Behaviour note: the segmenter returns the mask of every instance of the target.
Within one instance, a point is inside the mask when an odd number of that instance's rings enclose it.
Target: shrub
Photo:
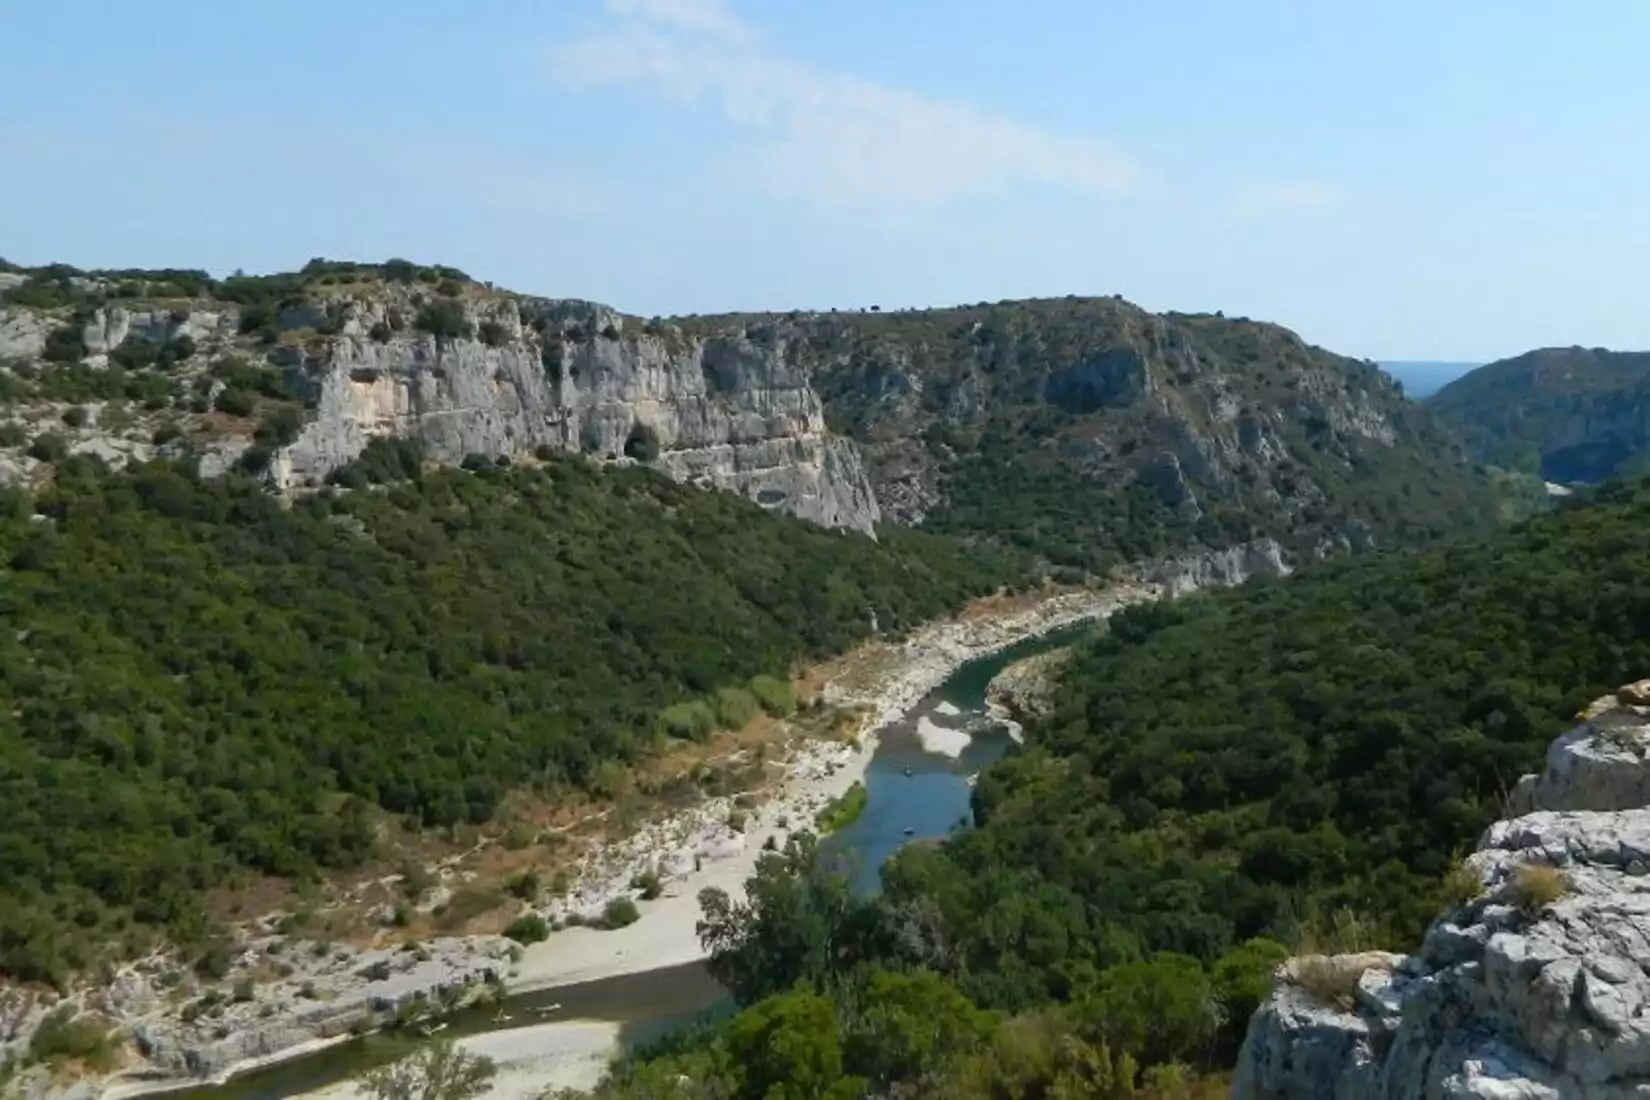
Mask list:
[[[47,336],[43,352],[44,358],[51,362],[64,363],[78,362],[86,357],[87,351],[80,328],[72,326],[65,326],[54,330]]]
[[[213,407],[218,411],[230,416],[245,417],[251,414],[254,406],[252,396],[245,391],[232,387],[228,387],[219,392],[213,403]]]
[[[393,329],[384,321],[378,321],[371,326],[368,333],[370,339],[380,344],[387,343],[393,335]]]
[[[250,977],[241,979],[234,984],[232,998],[237,1003],[246,1003],[255,999],[255,986],[253,981]]]
[[[112,1060],[113,1051],[108,1040],[108,1031],[95,1017],[77,1014],[73,1006],[65,1005],[50,1014],[40,1024],[29,1042],[29,1056],[34,1061],[52,1063],[68,1061],[83,1061],[97,1068],[106,1068]]]
[[[503,934],[514,941],[525,945],[540,942],[548,938],[550,931],[549,925],[541,915],[536,912],[528,912],[517,918],[505,927]]]
[[[796,701],[790,685],[772,676],[760,675],[748,682],[747,689],[764,711],[776,717],[787,717],[796,710]]]
[[[494,468],[494,463],[487,456],[477,453],[468,453],[460,463],[461,469],[472,472],[479,472]]]
[[[231,952],[227,944],[217,943],[207,948],[197,959],[194,965],[196,972],[203,977],[219,981],[228,975],[232,962]]]
[[[635,902],[627,897],[619,897],[611,900],[603,911],[603,927],[609,930],[614,930],[628,926],[640,918],[640,912]]]
[[[30,457],[43,462],[57,463],[63,461],[68,456],[68,445],[62,436],[55,433],[45,433],[35,438],[27,453]]]
[[[861,816],[868,802],[868,792],[864,784],[856,780],[843,795],[833,800],[818,812],[815,822],[821,833],[828,833],[847,827]]]
[[[1510,887],[1512,900],[1526,915],[1535,916],[1562,896],[1569,890],[1569,883],[1565,875],[1556,868],[1543,864],[1527,864],[1519,868],[1512,877]]]
[[[717,720],[723,728],[733,730],[740,729],[753,720],[762,710],[752,693],[742,688],[728,687],[720,690],[716,696],[716,714]]]
[[[387,960],[379,960],[362,969],[358,974],[367,981],[385,981],[391,976],[391,968]]]
[[[1480,896],[1484,889],[1481,877],[1458,859],[1452,863],[1443,880],[1442,889],[1445,903],[1451,907],[1457,907],[1466,904]]]
[[[643,900],[654,900],[662,894],[663,886],[658,870],[651,869],[640,873],[633,879],[632,886],[639,891]]]
[[[1350,1008],[1359,982],[1368,967],[1354,962],[1358,956],[1330,956],[1316,954],[1297,957],[1287,962],[1284,972],[1286,979],[1326,1003],[1343,1008]]]
[[[174,362],[183,362],[193,357],[197,349],[196,341],[186,333],[178,335],[170,341],[164,350],[164,356]]]
[[[491,347],[498,347],[503,345],[508,339],[507,329],[499,322],[492,320],[482,321],[478,328],[478,336],[481,341]]]
[[[530,900],[536,897],[540,891],[541,885],[540,877],[535,870],[527,870],[512,876],[506,883],[506,889],[512,895],[523,900]]]
[[[9,447],[16,447],[24,445],[28,438],[25,428],[20,424],[13,422],[0,423],[0,446]]]
[[[88,411],[82,406],[73,406],[62,414],[61,419],[64,424],[72,428],[80,428],[88,422]]]
[[[296,439],[302,428],[302,417],[300,411],[292,405],[283,404],[274,408],[263,417],[254,436],[259,442],[279,447],[289,445]]]
[[[678,703],[665,708],[660,715],[660,720],[665,732],[670,736],[693,740],[702,740],[716,729],[717,717],[708,704],[700,699],[688,702]]]
[[[137,335],[130,335],[109,352],[109,360],[126,370],[140,370],[154,365],[160,357],[160,348],[152,341]]]
[[[435,301],[424,306],[415,319],[415,328],[441,339],[455,339],[467,337],[471,334],[471,327],[461,305],[455,301]]]

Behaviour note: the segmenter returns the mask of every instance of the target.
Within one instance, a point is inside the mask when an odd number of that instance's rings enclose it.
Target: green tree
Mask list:
[[[439,1040],[428,1043],[411,1056],[368,1072],[359,1081],[362,1092],[373,1100],[473,1100],[486,1094],[496,1073],[496,1066],[490,1059],[465,1052],[450,1040]]]
[[[806,989],[771,997],[740,1013],[728,1025],[726,1043],[740,1081],[735,1095],[752,1100],[849,1100],[860,1095],[865,1082],[844,1075],[841,1044],[832,1000]]]

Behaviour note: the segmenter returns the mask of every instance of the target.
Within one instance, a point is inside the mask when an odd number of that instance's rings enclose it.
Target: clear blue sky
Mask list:
[[[1650,347],[1650,5],[1632,0],[1368,0],[1358,5],[1306,0],[273,0],[0,0],[0,254],[18,262],[275,270],[316,257],[442,261],[519,290],[600,299],[641,314],[765,308],[929,305],[1035,295],[1120,293],[1154,309],[1215,310],[1281,321],[1334,350],[1377,358],[1486,359],[1549,343]]]

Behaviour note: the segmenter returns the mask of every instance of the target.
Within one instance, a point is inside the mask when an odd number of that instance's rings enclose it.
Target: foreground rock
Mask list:
[[[1479,1098],[1486,1100],[1619,1100],[1650,1097],[1650,786],[1650,681],[1632,684],[1586,708],[1581,725],[1554,742],[1543,774],[1523,778],[1509,801],[1516,815],[1489,828],[1464,869],[1482,885],[1481,894],[1435,921],[1417,954],[1298,958],[1283,967],[1270,998],[1251,1020],[1231,1095],[1244,1100]]]

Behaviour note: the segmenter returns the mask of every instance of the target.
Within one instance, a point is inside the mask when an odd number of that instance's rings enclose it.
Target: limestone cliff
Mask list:
[[[48,477],[53,456],[89,451],[110,460],[193,454],[208,476],[239,466],[290,490],[321,484],[378,438],[417,439],[426,458],[447,463],[525,460],[547,448],[650,463],[678,478],[731,490],[820,523],[868,532],[881,517],[1032,553],[1079,581],[1125,564],[1273,541],[1289,562],[1458,531],[1493,519],[1493,495],[1426,411],[1407,401],[1373,365],[1330,354],[1278,326],[1214,315],[1153,314],[1116,298],[1067,298],[900,312],[752,314],[645,321],[590,302],[512,294],[445,268],[315,261],[297,273],[216,280],[198,271],[84,273],[60,267],[13,273],[0,298],[0,480]]]
[[[826,430],[820,398],[782,343],[758,347],[738,333],[691,339],[672,326],[644,323],[593,303],[514,296],[469,283],[445,295],[383,282],[319,287],[260,314],[231,303],[143,308],[107,303],[64,318],[40,309],[0,305],[0,365],[33,380],[71,369],[103,375],[85,388],[98,395],[107,388],[109,375],[150,370],[169,348],[188,346],[188,358],[172,363],[172,401],[137,418],[107,416],[109,402],[93,402],[71,432],[56,422],[67,403],[47,400],[24,413],[31,428],[67,432],[69,448],[113,459],[195,451],[209,476],[236,464],[264,472],[282,489],[314,487],[361,454],[371,440],[388,437],[418,440],[429,460],[457,464],[471,457],[518,461],[546,448],[650,462],[677,478],[736,492],[818,523],[870,533],[880,515],[856,446]],[[261,432],[257,409],[217,400],[235,381],[235,360],[280,373],[256,406],[286,397],[305,406],[295,435]],[[29,476],[42,459],[16,454],[7,465],[12,479]]]
[[[1435,921],[1416,954],[1298,957],[1281,969],[1270,998],[1251,1020],[1231,1094],[1237,1100],[1480,1098],[1484,1100],[1613,1100],[1650,1096],[1650,775],[1650,680],[1627,686],[1583,711],[1581,724],[1553,744],[1543,774],[1523,777],[1509,801],[1513,816],[1491,825],[1463,869],[1463,885],[1476,895]]]

